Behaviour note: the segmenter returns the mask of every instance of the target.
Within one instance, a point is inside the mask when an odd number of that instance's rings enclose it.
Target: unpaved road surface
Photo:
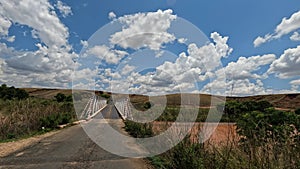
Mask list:
[[[90,139],[86,134],[80,125],[76,125],[62,130],[55,134],[29,146],[6,156],[0,158],[0,169],[10,169],[8,168],[16,169],[59,169],[63,168],[70,169],[118,169],[120,168],[125,169],[140,168],[142,169],[151,167],[142,159],[131,159],[123,157],[118,156],[110,153],[106,151],[101,148]],[[106,111],[110,111],[114,108],[110,107],[104,110]],[[105,112],[109,114],[111,113]]]

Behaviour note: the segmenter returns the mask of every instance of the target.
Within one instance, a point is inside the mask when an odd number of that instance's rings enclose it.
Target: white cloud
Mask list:
[[[212,72],[218,68],[221,64],[220,59],[223,57],[227,57],[233,50],[226,44],[229,37],[223,37],[216,33],[212,33],[211,37],[214,42],[213,42],[199,48],[196,44],[189,44],[187,53],[181,53],[177,59],[173,62],[167,61],[157,67],[155,72],[151,72],[144,75],[142,75],[136,72],[132,72],[129,76],[125,78],[120,81],[115,81],[113,89],[117,90],[120,92],[130,92],[142,94],[158,94],[180,92],[189,92],[194,91],[196,87],[195,84],[196,82],[203,81],[213,76]],[[127,87],[121,87],[122,85]]]
[[[248,79],[239,79],[237,80],[227,80],[226,82],[224,81],[214,80],[213,82],[209,83],[202,88],[201,91],[202,93],[213,94],[221,95],[234,96],[256,95],[268,94],[264,87],[262,81],[258,79],[256,81],[252,82]],[[213,92],[212,90],[213,88]]]
[[[180,38],[176,41],[179,41],[177,42],[182,44],[186,42],[188,40],[185,38]]]
[[[228,95],[232,95],[231,94],[236,96],[249,95],[259,95],[266,94],[266,93],[265,89],[261,80],[257,80],[254,82],[250,82],[250,80],[248,79],[242,79],[231,82],[235,85],[232,86],[228,86],[233,90],[229,90],[227,91]]]
[[[263,78],[263,74],[258,74],[254,72],[258,70],[262,67],[262,66],[270,64],[276,59],[276,56],[273,54],[266,54],[268,55],[258,56],[252,56],[247,58],[245,57],[239,57],[239,58],[236,62],[232,62],[228,63],[228,65],[222,69],[218,70],[217,73],[217,75],[219,71],[225,71],[227,76],[227,78],[232,79],[236,79],[234,80],[241,79],[248,79],[252,78],[256,79],[259,78]]]
[[[109,12],[108,16],[109,20],[110,18],[111,20],[116,18],[116,14],[113,12]]]
[[[57,2],[56,6],[58,10],[59,10],[63,17],[66,17],[73,14],[70,6],[67,5],[60,1],[57,1]]]
[[[292,36],[289,38],[293,41],[300,41],[300,34],[298,32],[294,32]]]
[[[300,79],[296,80],[294,80],[289,83],[292,85],[300,86]]]
[[[122,17],[118,18],[118,21],[124,25],[123,30],[112,35],[110,41],[112,44],[121,46],[123,48],[128,49],[126,48],[139,49],[145,47],[147,47],[153,50],[159,50],[162,46],[162,45],[173,41],[176,39],[175,36],[167,32],[171,25],[171,22],[176,19],[176,15],[174,15],[172,10],[169,9],[164,11],[158,10],[157,12],[139,13],[132,15],[126,15]]]
[[[271,64],[269,69],[268,72],[269,74],[274,73],[280,78],[284,79],[294,77],[299,76],[300,68],[300,46],[295,47],[297,48],[292,48],[285,50],[283,54]]]
[[[52,87],[68,87],[71,81],[71,76],[73,69],[75,65],[71,58],[78,56],[74,53],[70,53],[63,51],[58,52],[55,50],[46,47],[39,44],[37,46],[39,49],[35,51],[17,51],[12,48],[7,48],[7,46],[2,44],[0,47],[0,56],[10,56],[3,59],[0,67],[2,72],[1,77],[1,82],[16,86],[23,86],[31,87],[35,86]]]
[[[126,64],[122,69],[121,74],[123,75],[127,75],[133,71],[133,70],[137,67],[133,66]]]
[[[291,32],[296,30],[300,28],[300,11],[299,11],[295,13],[289,18],[284,17],[281,22],[279,25],[278,24],[275,30],[275,38],[279,38],[284,35],[289,34]]]
[[[205,85],[201,91],[207,93],[221,94],[232,95],[242,95],[261,94],[265,94],[266,90],[264,89],[262,81],[259,79],[266,78],[265,73],[256,73],[256,71],[260,70],[262,66],[268,65],[269,64],[276,59],[276,55],[271,54],[260,56],[252,56],[247,58],[245,57],[240,57],[237,61],[228,63],[229,64],[225,67],[217,70],[215,74],[216,78],[211,82]],[[251,83],[251,79],[253,79],[252,81]]]
[[[272,39],[272,35],[268,34],[263,37],[260,37],[260,36],[255,39],[254,42],[253,41],[255,47],[257,47],[264,43],[265,43]]]
[[[59,48],[62,46],[69,47],[67,40],[69,36],[68,29],[65,25],[61,23],[61,22],[54,11],[54,7],[46,0],[35,1],[29,0],[4,0],[6,1],[1,1],[0,6],[0,16],[1,16],[9,20],[13,23],[17,23],[21,25],[26,25],[33,29],[38,37],[43,42],[49,47],[54,47]]]
[[[1,22],[0,27],[0,36],[8,36],[8,31],[12,24],[11,21],[4,17],[0,15],[0,24]]]
[[[15,36],[11,36],[4,38],[9,42],[14,42],[15,40]]]
[[[103,60],[108,63],[113,64],[117,64],[124,56],[128,55],[128,53],[124,51],[119,50],[115,50],[111,49],[108,47],[104,45],[100,45],[102,46],[95,46],[88,49],[86,55],[91,55],[95,56],[101,60]]]
[[[27,0],[6,0],[0,2],[0,18],[5,18],[5,24],[1,24],[0,28],[4,39],[8,41],[13,42],[16,36],[7,36],[9,33],[9,29],[13,23],[22,27],[24,25],[32,29],[32,33],[40,41],[36,44],[37,49],[32,51],[22,50],[19,51],[13,48],[9,48],[4,44],[0,42],[1,71],[0,78],[2,83],[6,83],[10,85],[26,87],[69,87],[72,80],[72,72],[75,66],[73,59],[77,57],[77,53],[71,52],[72,47],[68,42],[69,33],[68,29],[60,20],[56,14],[52,5],[46,0],[35,1]]]
[[[121,74],[120,76],[119,72],[114,72],[109,68],[107,69],[105,69],[105,73],[103,74],[107,77],[112,78],[115,80],[121,78]]]
[[[195,43],[188,46],[188,53],[181,53],[180,55],[174,63],[170,62],[166,62],[162,65],[157,67],[158,72],[157,77],[161,76],[161,80],[166,78],[163,76],[173,76],[175,81],[178,83],[191,81],[194,77],[196,81],[205,80],[198,77],[204,77],[206,73],[214,70],[220,66],[220,61],[222,57],[226,57],[233,51],[227,44],[228,37],[223,37],[215,32],[210,35],[214,42],[198,48]]]
[[[84,48],[88,47],[88,41],[80,40],[80,43],[83,47]]]
[[[298,80],[293,80],[290,82],[291,86],[291,92],[292,90],[295,94],[296,91],[297,93],[300,85],[300,79],[296,79]]]
[[[279,25],[277,25],[276,29],[275,29],[273,34],[270,35],[270,34],[265,35],[265,37],[257,37],[259,38],[255,39],[254,44],[256,47],[262,44],[272,40],[281,38],[281,37],[290,33],[300,28],[300,11],[297,12],[291,15],[291,17],[289,18],[284,17]]]

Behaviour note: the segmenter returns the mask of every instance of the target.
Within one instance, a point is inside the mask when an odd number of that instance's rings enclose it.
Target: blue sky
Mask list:
[[[217,94],[251,95],[277,93],[293,93],[299,91],[300,80],[298,68],[300,64],[300,40],[299,36],[300,24],[300,1],[294,0],[288,2],[279,0],[253,1],[228,0],[224,1],[207,1],[191,0],[187,1],[171,0],[128,0],[124,1],[118,0],[75,0],[42,0],[38,1],[28,0],[3,0],[0,4],[0,82],[20,87],[70,88],[74,79],[73,87],[90,88],[90,84],[96,80],[96,88],[100,90],[118,89],[122,92],[140,93],[145,94],[159,91],[172,92],[188,88],[187,92],[209,93],[213,91]],[[147,43],[142,47],[132,48],[131,44],[109,43],[114,33],[121,32],[133,25],[125,25],[120,19],[125,15],[132,16],[139,12],[140,14],[136,20],[143,21],[142,14],[146,15],[151,22],[150,13],[154,16],[158,15],[160,9],[165,17],[176,16],[176,19],[161,18],[163,24],[171,21],[170,27],[161,31],[179,36],[180,32],[186,32],[188,37],[171,37],[157,49]],[[213,59],[208,58],[213,51],[209,51],[205,56],[198,56],[187,51],[193,47],[192,43],[196,44],[197,50],[193,49],[200,55],[204,53],[200,48],[211,43],[216,52],[218,44],[223,45],[225,52],[216,54],[216,58],[220,60],[221,64],[206,71],[202,65],[194,66],[197,62],[191,63],[190,70],[180,70],[182,62],[177,61],[181,53],[185,53],[189,62],[195,58],[201,59],[205,65],[206,59],[211,63]],[[107,51],[122,64],[117,64],[113,61],[101,60],[101,56],[89,56],[99,54],[99,51]],[[179,31],[172,31],[178,18],[184,19],[195,27],[182,25]],[[151,63],[156,72],[135,74],[145,66],[144,62]],[[106,24],[109,31],[104,33],[98,30]],[[136,50],[148,57],[136,58]],[[202,31],[207,39],[197,35],[197,29]],[[154,56],[163,50],[169,51],[160,57]],[[122,73],[124,67],[132,70],[126,74]],[[186,43],[179,43],[178,38],[186,38]],[[145,25],[155,27],[149,31],[157,31],[154,24]],[[107,17],[110,12],[116,16],[112,18]],[[179,74],[180,78],[170,78]],[[120,87],[121,84],[127,86],[124,88]],[[107,34],[104,40],[102,34]],[[94,39],[89,38],[94,34]],[[190,40],[194,38],[200,41]],[[168,69],[176,69],[176,72]],[[108,42],[103,43],[100,39]],[[206,44],[201,43],[208,40]],[[86,48],[82,51],[84,44]],[[135,66],[137,72],[133,71]],[[162,73],[166,71],[169,75]],[[145,38],[155,38],[150,36]],[[134,78],[145,79],[138,80]],[[186,80],[190,78],[195,80]]]

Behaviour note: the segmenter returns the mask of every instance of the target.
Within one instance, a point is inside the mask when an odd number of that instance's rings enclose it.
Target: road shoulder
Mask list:
[[[0,157],[4,157],[15,152],[16,152],[29,146],[37,143],[44,139],[49,137],[60,132],[60,130],[56,130],[58,131],[53,131],[45,133],[45,134],[34,136],[32,137],[19,140],[10,142],[0,143]]]

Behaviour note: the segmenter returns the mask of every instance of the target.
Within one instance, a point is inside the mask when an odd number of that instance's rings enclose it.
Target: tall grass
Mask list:
[[[28,98],[24,100],[0,100],[0,140],[12,139],[21,137],[25,135],[30,135],[42,130],[47,130],[55,128],[58,124],[67,123],[74,119],[75,119],[75,112],[73,106],[71,102],[65,102],[59,103],[55,101],[51,100],[47,100],[38,98]]]
[[[218,144],[210,140],[204,143],[199,143],[197,136],[193,136],[190,134],[180,143],[170,150],[160,155],[148,158],[155,168],[170,169],[228,169],[226,168],[233,169],[263,169],[267,168],[272,169],[300,169],[300,142],[299,137],[290,137],[286,141],[279,144],[277,138],[269,138],[262,144],[254,141],[242,142],[235,141],[232,139],[228,138],[225,144]],[[131,122],[129,123],[125,123],[127,127],[127,131],[132,134],[145,127],[143,124]],[[141,134],[137,137],[148,137],[150,136]],[[294,131],[294,133],[299,135],[299,131]],[[166,123],[166,127],[170,125]],[[232,133],[228,133],[229,137]],[[290,133],[283,133],[288,135]]]

